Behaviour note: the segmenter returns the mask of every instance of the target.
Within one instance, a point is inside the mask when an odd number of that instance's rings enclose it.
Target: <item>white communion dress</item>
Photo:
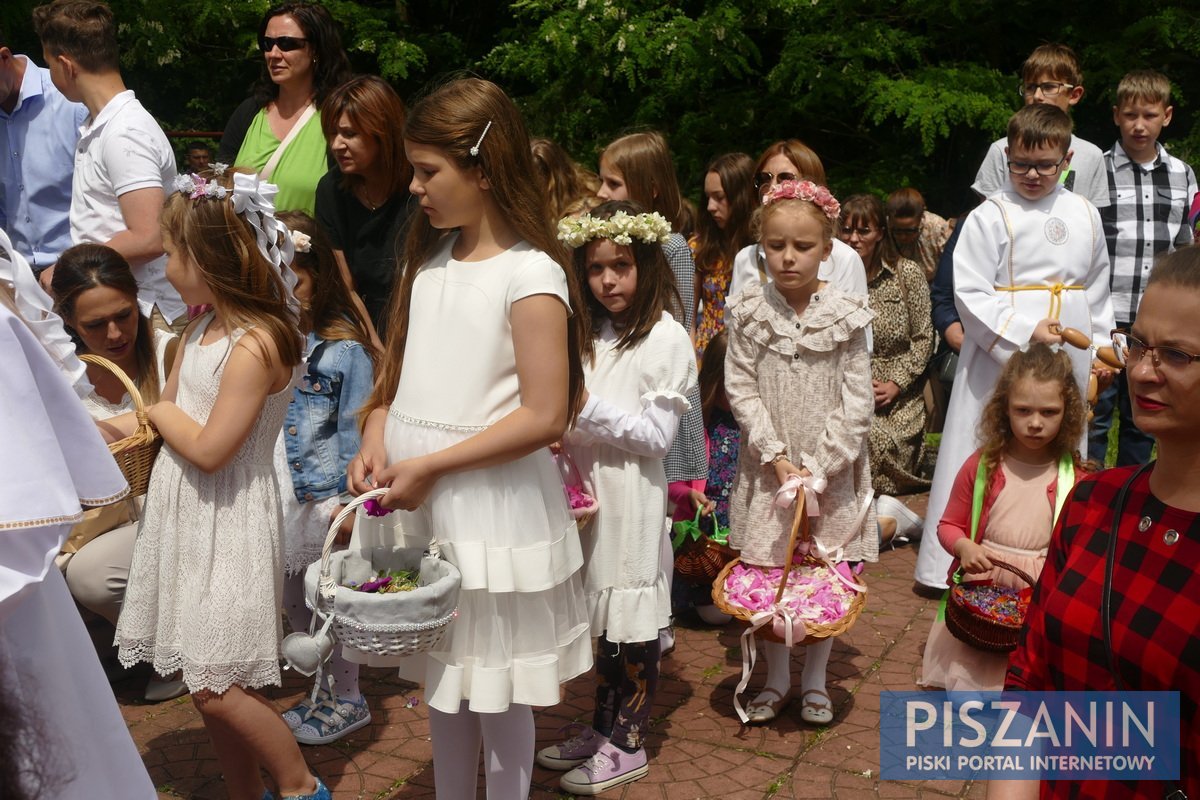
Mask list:
[[[226,466],[207,474],[164,443],[154,464],[117,632],[120,662],[126,666],[148,660],[162,676],[180,669],[190,692],[224,693],[233,685],[251,688],[280,683],[278,644],[282,630],[280,611],[283,579],[281,499],[272,455],[292,393],[292,384],[268,397],[245,442]],[[200,340],[213,315],[195,324],[183,346],[176,402],[180,409],[203,426],[215,404],[225,365],[242,330],[204,345]]]
[[[422,674],[428,705],[442,712],[457,713],[465,699],[472,712],[502,712],[512,703],[543,706],[559,703],[561,683],[587,671],[592,663],[587,607],[580,580],[582,557],[579,537],[553,456],[545,448],[504,464],[459,472],[439,479],[422,506],[412,512],[398,512],[405,536],[418,541],[436,537],[446,558],[463,574],[458,615],[436,648],[403,667],[404,675]],[[442,450],[481,432],[519,407],[520,395],[510,317],[513,304],[532,295],[552,295],[569,307],[566,277],[559,265],[524,241],[492,258],[471,262],[456,261],[450,254],[458,234],[451,234],[414,279],[403,370],[383,434],[389,463]]]

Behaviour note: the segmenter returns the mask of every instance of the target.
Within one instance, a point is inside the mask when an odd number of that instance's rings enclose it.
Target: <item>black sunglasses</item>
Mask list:
[[[260,36],[259,43],[260,50],[264,53],[269,52],[277,46],[281,52],[291,52],[302,48],[307,44],[307,39],[300,37],[284,36],[276,37]]]

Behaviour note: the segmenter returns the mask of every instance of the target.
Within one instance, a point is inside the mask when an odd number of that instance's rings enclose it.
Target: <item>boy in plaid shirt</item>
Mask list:
[[[1128,73],[1119,83],[1113,113],[1121,138],[1104,154],[1111,204],[1100,210],[1111,264],[1110,286],[1117,327],[1128,330],[1132,324],[1156,256],[1192,243],[1192,232],[1188,223],[1189,204],[1197,192],[1197,181],[1192,167],[1169,154],[1158,141],[1163,128],[1171,123],[1170,84],[1165,76],[1153,70],[1141,70]],[[1153,441],[1133,424],[1127,381],[1117,380],[1097,399],[1089,440],[1088,457],[1103,464],[1113,415],[1120,416],[1117,466],[1149,462]]]

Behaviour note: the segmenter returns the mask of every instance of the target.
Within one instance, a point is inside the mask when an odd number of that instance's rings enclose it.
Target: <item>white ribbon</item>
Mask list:
[[[749,717],[741,702],[740,695],[746,690],[756,662],[757,648],[755,633],[769,623],[784,622],[783,643],[789,648],[805,639],[804,626],[800,625],[800,636],[797,640],[794,635],[797,620],[794,611],[780,604],[775,604],[772,609],[754,614],[750,619],[750,627],[741,635],[742,676],[734,691],[734,709],[743,725],[749,721]]]
[[[260,181],[256,174],[233,173],[232,203],[236,212],[246,220],[254,230],[258,247],[261,253],[274,268],[284,287],[286,304],[290,312],[298,319],[300,306],[293,293],[298,280],[290,265],[294,256],[295,245],[287,227],[275,217],[274,199],[279,190],[277,185]]]
[[[803,489],[805,495],[806,511],[809,517],[819,517],[818,495],[827,489],[827,481],[821,478],[791,474],[787,478],[776,492],[774,499],[774,505],[784,509],[791,507],[794,503],[799,490]]]

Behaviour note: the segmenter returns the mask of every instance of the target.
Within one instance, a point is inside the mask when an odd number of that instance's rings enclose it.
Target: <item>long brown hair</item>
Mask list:
[[[531,150],[537,173],[544,182],[550,208],[551,218],[556,221],[568,213],[567,209],[581,198],[595,194],[599,184],[595,176],[577,164],[558,143],[543,137],[531,139]]]
[[[392,197],[406,188],[412,176],[412,169],[405,155],[402,134],[405,118],[405,107],[400,97],[386,81],[372,74],[355,77],[333,89],[321,106],[321,126],[327,142],[332,142],[343,114],[348,116],[351,125],[360,136],[368,136],[374,139],[378,147],[377,161],[370,169],[387,177],[387,197]],[[365,178],[358,174],[342,174],[342,184],[347,190],[365,182]]]
[[[687,227],[687,211],[683,204],[673,161],[665,137],[655,130],[628,134],[613,141],[601,153],[600,162],[606,161],[622,175],[629,200],[661,214],[672,224],[672,230],[678,232]]]
[[[286,2],[268,9],[261,19],[258,31],[259,41],[264,37],[270,20],[279,16],[290,16],[302,30],[312,59],[314,102],[319,107],[332,89],[347,80],[352,74],[348,57],[343,47],[337,25],[327,9],[321,4],[299,0]],[[261,75],[255,87],[255,97],[260,106],[265,107],[279,96],[279,87],[271,79],[264,58]]]
[[[138,286],[128,262],[120,253],[105,245],[93,244],[80,244],[69,248],[60,255],[53,272],[51,288],[55,299],[55,311],[60,314],[79,351],[83,348],[83,341],[76,330],[76,302],[83,293],[94,288],[107,287],[122,293],[130,299],[138,316],[137,337],[133,345],[138,374],[135,383],[145,403],[155,403],[159,398],[160,375],[155,352],[152,327],[148,318],[137,305]]]
[[[411,108],[402,137],[406,141],[438,148],[443,156],[463,170],[478,166],[489,181],[490,196],[515,233],[561,266],[566,276],[571,308],[582,309],[581,293],[565,247],[557,240],[543,189],[536,180],[527,129],[518,109],[498,85],[485,80],[470,77],[456,79],[434,89]],[[449,232],[434,228],[423,213],[411,223],[405,244],[405,258],[401,280],[395,282],[385,355],[368,407],[387,406],[394,399],[402,369],[410,315],[409,306],[416,277]],[[584,315],[577,313],[568,320],[568,352],[569,366],[568,411],[573,421],[583,390],[583,371],[579,355],[582,344],[588,337]],[[477,156],[470,152],[478,144]]]
[[[301,312],[301,329],[314,331],[319,338],[329,341],[355,341],[362,345],[371,359],[374,366],[378,365],[379,353],[372,340],[368,323],[354,303],[336,262],[328,235],[306,212],[290,211],[278,214],[278,218],[291,230],[303,233],[310,237],[309,252],[295,251],[292,268],[305,270],[312,277],[312,296]]]
[[[753,191],[754,161],[746,153],[728,153],[715,158],[705,170],[705,176],[711,173],[717,174],[729,208],[729,217],[724,228],[719,227],[707,208],[707,201],[699,208],[695,252],[695,264],[698,272],[709,274],[720,268],[731,273],[734,258],[739,250],[753,242],[750,223],[756,204]]]
[[[721,399],[725,392],[725,364],[727,349],[727,336],[726,329],[722,328],[709,341],[704,351],[698,378],[703,417],[706,424],[710,424],[713,412],[718,406]]]
[[[989,470],[993,471],[998,467],[1003,454],[1014,437],[1009,420],[1009,399],[1012,389],[1019,380],[1027,378],[1040,382],[1052,382],[1061,386],[1064,409],[1063,419],[1056,437],[1047,447],[1047,451],[1056,460],[1069,453],[1078,467],[1082,464],[1077,445],[1086,427],[1086,408],[1068,355],[1043,343],[1031,343],[1025,351],[1018,351],[1009,358],[983,411],[978,435],[982,451],[982,457]]]
[[[287,307],[288,291],[279,274],[258,248],[254,228],[235,211],[232,200],[233,174],[254,174],[249,170],[234,168],[217,177],[212,170],[204,171],[201,176],[226,188],[228,195],[223,199],[205,196],[194,199],[178,190],[169,194],[162,211],[160,225],[163,236],[190,258],[213,293],[216,310],[228,324],[235,328],[259,328],[273,340],[284,366],[295,366],[302,359],[302,344],[297,319]]]
[[[682,305],[671,269],[661,245],[657,243],[648,244],[636,238],[627,246],[631,253],[637,272],[636,286],[625,324],[618,332],[620,337],[615,349],[623,350],[635,345],[644,339],[661,319],[664,310],[678,320],[682,317]],[[609,201],[588,213],[595,219],[606,220],[621,210],[632,216],[646,212],[640,205],[627,201]],[[583,290],[593,335],[599,330],[602,322],[610,314],[589,288]],[[589,243],[585,243],[574,249],[573,260],[578,281],[581,286],[587,286],[589,265],[587,257]],[[594,349],[590,337],[581,350],[584,357],[591,361],[594,357]]]
[[[884,258],[884,246],[886,238],[884,205],[877,196],[869,194],[857,194],[848,198],[842,203],[839,224],[841,230],[850,229],[866,225],[874,228],[880,232],[870,263],[864,263],[867,280],[873,280],[880,272]],[[898,266],[898,259],[888,261]]]

